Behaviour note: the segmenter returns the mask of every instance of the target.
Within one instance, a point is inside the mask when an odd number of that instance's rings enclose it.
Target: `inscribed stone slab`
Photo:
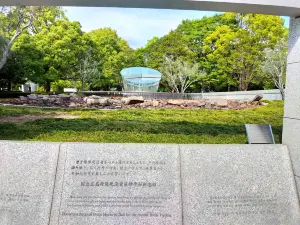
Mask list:
[[[54,186],[56,169],[58,157],[59,147],[59,143],[46,143],[24,142],[15,142],[1,141],[0,144],[0,225],[48,225],[50,216],[51,205]]]
[[[63,179],[57,180],[52,214],[51,225],[80,225],[84,224],[95,225],[120,225],[124,224],[137,225],[145,224],[158,225],[182,225],[182,219],[179,152],[178,145],[115,144],[96,144],[66,143],[61,146],[60,160],[57,177]]]
[[[299,204],[293,175],[287,148],[281,145],[181,145],[180,148],[182,163],[183,215],[184,219],[183,224],[188,225],[300,225]]]

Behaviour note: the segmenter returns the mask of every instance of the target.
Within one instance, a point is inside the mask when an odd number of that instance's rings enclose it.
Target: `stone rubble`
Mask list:
[[[183,109],[205,109],[226,110],[230,109],[237,110],[241,110],[265,105],[268,103],[261,102],[261,96],[257,96],[252,100],[235,100],[217,99],[195,100],[173,99],[145,99],[141,96],[134,96],[119,98],[121,97],[105,97],[94,95],[81,97],[74,93],[67,95],[63,94],[57,95],[39,95],[31,94],[26,97],[21,95],[19,99],[12,99],[0,100],[0,104],[6,104],[48,107],[82,108],[116,109],[124,108],[125,109],[153,109],[157,108],[168,109],[178,108]]]

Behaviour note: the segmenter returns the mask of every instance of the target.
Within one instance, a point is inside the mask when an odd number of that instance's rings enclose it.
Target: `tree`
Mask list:
[[[0,55],[2,55],[5,49],[7,42],[7,41],[4,37],[0,35]]]
[[[98,68],[102,75],[100,81],[97,86],[102,89],[107,90],[114,87],[121,89],[122,85],[122,81],[120,71],[125,68],[134,65],[134,51],[129,47],[128,42],[123,39],[119,37],[116,31],[110,28],[103,28],[96,30],[92,31],[87,34],[93,43],[94,45],[92,53],[92,56],[97,63],[99,61]]]
[[[45,27],[38,33],[34,35],[32,41],[36,47],[38,51],[42,52],[42,58],[38,60],[43,62],[43,67],[44,73],[38,77],[38,82],[44,85],[46,91],[50,91],[51,82],[58,80],[74,79],[78,70],[77,67],[84,52],[86,52],[89,47],[89,41],[84,39],[83,33],[79,22],[71,22],[64,20],[56,20],[51,26]]]
[[[207,74],[203,71],[200,71],[198,64],[192,64],[188,62],[184,61],[180,59],[175,59],[168,57],[166,57],[162,67],[163,80],[165,80],[168,84],[172,90],[172,92],[183,93],[185,93],[188,88],[193,84],[201,79],[201,77],[205,76]]]
[[[28,31],[25,31],[15,42],[13,47],[10,52],[8,56],[7,61],[0,72],[0,79],[2,80],[2,84],[6,86],[9,90],[13,84],[20,84],[26,82],[27,80],[36,81],[40,75],[44,73],[43,66],[43,56],[41,52],[37,49],[35,44],[32,40],[33,38]]]
[[[172,30],[169,34],[159,39],[156,37],[149,41],[148,42],[145,48],[144,52],[145,62],[146,66],[155,69],[160,70],[161,68],[162,63],[165,61],[165,57],[170,57],[174,59],[180,58],[185,61],[191,61],[194,57],[193,53],[190,50],[187,44],[187,42],[182,35]]]
[[[226,75],[231,82],[236,80],[239,90],[244,91],[248,90],[250,84],[258,84],[262,78],[261,66],[264,60],[264,50],[269,47],[272,48],[277,43],[279,39],[285,36],[286,31],[283,25],[283,20],[277,16],[256,15],[250,14],[234,14],[239,27],[234,28],[224,25],[216,28],[216,31],[209,35],[205,40],[204,50],[207,54],[207,59],[210,65],[212,65],[211,72],[217,73],[221,76]]]
[[[49,11],[58,8],[54,7],[39,7],[17,6],[11,6],[7,7],[2,7],[0,13],[0,17],[1,23],[0,27],[1,31],[1,35],[8,40],[2,53],[2,56],[0,62],[0,71],[6,62],[10,51],[14,43],[20,36],[23,32],[31,28],[32,30],[36,29],[38,24],[41,24],[39,20],[42,18],[45,18],[44,15],[49,15]]]
[[[271,78],[275,86],[279,89],[282,96],[283,101],[285,97],[285,92],[284,87],[285,89],[286,71],[287,59],[288,45],[286,39],[282,39],[275,45],[274,49],[270,48],[265,49],[265,61],[262,67],[262,70],[266,73],[269,78]]]
[[[101,74],[98,68],[98,63],[94,61],[91,55],[91,53],[92,52],[88,51],[85,56],[81,61],[79,67],[79,79],[81,82],[81,90],[84,91],[87,86],[88,91],[92,85],[97,83],[100,80]]]
[[[139,48],[135,50],[134,53],[133,62],[133,66],[139,67],[143,67],[147,66],[145,64],[145,48]]]
[[[183,20],[181,24],[177,27],[175,31],[184,37],[187,42],[188,47],[195,55],[195,60],[200,64],[204,62],[206,54],[203,49],[205,42],[205,38],[215,31],[218,26],[226,25],[230,27],[236,27],[237,22],[234,17],[227,14],[217,14],[210,17],[203,17],[202,19],[192,20]]]
[[[19,55],[14,52],[10,52],[10,53],[7,59],[7,63],[5,64],[0,72],[0,87],[4,87],[7,91],[11,91],[13,84],[18,84],[27,82],[26,81],[26,79],[24,75],[25,71],[25,69],[23,66],[23,60]]]

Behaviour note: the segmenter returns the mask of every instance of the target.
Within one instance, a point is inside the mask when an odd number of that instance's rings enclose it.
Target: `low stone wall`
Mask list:
[[[210,100],[211,99],[216,99],[239,100],[249,100],[253,99],[257,95],[262,95],[264,100],[282,100],[282,97],[278,89],[271,90],[264,90],[246,91],[240,92],[242,91],[232,92],[220,92],[198,93],[187,93],[183,94],[177,93],[153,92],[130,92],[108,91],[93,91],[79,92],[87,96],[95,95],[111,97],[124,97],[137,96],[141,96],[145,99],[191,99],[195,100],[206,99]]]
[[[73,93],[69,95],[35,95],[21,96],[17,99],[0,100],[0,104],[7,104],[29,106],[52,107],[81,108],[117,109],[126,108],[139,109],[166,109],[170,108],[193,109],[220,109],[225,110],[229,109],[238,110],[261,106],[267,104],[260,101],[262,97],[258,96],[250,101],[242,100],[213,99],[209,100],[205,99],[196,99],[192,100],[188,99],[145,99],[141,96],[119,97],[115,97],[111,98],[94,95],[86,97],[82,97]]]
[[[263,90],[249,91],[241,92],[243,91],[231,92],[219,92],[203,93],[203,98],[206,99],[221,99],[240,100],[246,100],[253,99],[256,95],[260,95],[264,97],[262,98],[265,100],[282,100],[282,97],[279,90],[278,89],[274,89],[272,90]]]

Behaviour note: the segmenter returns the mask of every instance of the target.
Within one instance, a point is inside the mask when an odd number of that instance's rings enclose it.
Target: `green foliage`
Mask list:
[[[18,98],[20,96],[25,96],[29,94],[27,93],[26,93],[18,91],[0,91],[0,98],[6,99],[7,98]]]
[[[98,67],[99,67],[99,63],[95,61],[94,60],[91,54],[91,50],[88,50],[85,54],[85,55],[81,60],[79,63],[78,74],[78,80],[80,81],[81,85],[80,90],[82,91],[89,90],[91,86],[92,87],[97,86],[97,84],[101,82],[101,73]]]
[[[266,73],[266,77],[272,81],[273,85],[277,87],[280,90],[282,97],[283,100],[285,96],[285,89],[286,73],[287,61],[288,45],[287,41],[284,38],[278,42],[275,46],[274,49],[270,48],[265,49],[265,59],[264,63],[262,67],[262,71]]]
[[[133,57],[134,59],[133,66],[138,67],[144,67],[146,66],[145,59],[145,49],[143,48],[139,48],[135,50],[134,53],[134,57]]]
[[[161,69],[162,75],[162,80],[166,82],[171,89],[172,92],[181,93],[185,93],[187,89],[191,87],[191,85],[198,81],[204,76],[206,76],[205,72],[201,70],[198,64],[192,64],[186,61],[184,61],[179,58],[176,59],[165,56],[165,60],[162,65]]]
[[[57,93],[62,93],[64,92],[64,88],[77,88],[78,90],[82,87],[82,83],[79,81],[63,80],[57,80],[59,81],[52,82],[51,85],[53,91]],[[40,90],[43,91],[43,89]]]
[[[183,143],[187,144],[191,143],[206,144],[245,144],[247,141],[244,124],[248,123],[263,124],[271,124],[278,144],[281,140],[283,109],[283,101],[269,102],[268,106],[245,110],[177,110],[172,109],[162,110],[120,110],[114,111],[86,110],[40,109],[8,107],[0,106],[0,117],[9,116],[15,116],[31,114],[50,114],[48,113],[69,114],[79,116],[77,119],[58,119],[50,118],[27,122],[23,124],[4,123],[0,123],[0,129],[7,131],[0,133],[0,140],[29,140],[48,141],[103,142],[109,142],[126,143],[130,142],[151,143]]]
[[[51,6],[43,6],[42,9],[43,14],[39,16],[34,22],[32,26],[32,31],[36,34],[42,31],[42,29],[48,28],[58,20],[68,20],[62,8],[63,7]]]
[[[8,91],[11,91],[12,89],[11,83],[25,83],[24,72],[25,68],[23,66],[23,59],[19,57],[19,55],[12,53],[8,56],[8,57],[7,61],[3,68],[0,71],[0,85],[1,87],[5,87]]]
[[[199,20],[185,20],[177,27],[176,32],[185,37],[187,41],[188,47],[196,56],[196,62],[204,64],[206,55],[204,51],[203,52],[204,42],[205,38],[215,31],[218,26],[226,25],[234,27],[237,23],[233,17],[228,14],[220,14],[210,17],[204,17]]]
[[[216,74],[221,77],[225,77],[228,83],[234,85],[235,81],[240,91],[244,91],[248,90],[250,84],[258,84],[262,78],[261,73],[262,75],[261,67],[264,60],[264,50],[269,47],[273,48],[280,39],[285,37],[286,30],[283,26],[283,22],[281,18],[277,16],[256,15],[248,14],[244,15],[240,14],[235,14],[236,19],[239,23],[238,27],[234,28],[224,25],[217,27],[215,31],[205,38],[205,43],[204,50],[207,55],[207,60],[209,63],[211,72],[210,76]]]
[[[37,31],[41,28],[46,26],[57,18],[64,16],[62,12],[59,7],[49,7],[27,6],[7,6],[1,7],[0,16],[0,30],[1,36],[7,39],[7,43],[2,51],[0,62],[0,71],[6,63],[8,59],[9,54],[13,45],[18,38],[25,32],[29,30],[33,33]]]
[[[61,79],[69,79],[73,77],[76,70],[76,66],[79,60],[79,55],[86,50],[87,46],[83,44],[81,27],[78,22],[71,22],[63,20],[57,20],[52,26],[44,28],[37,34],[33,38],[36,46],[38,50],[42,52],[44,64],[44,73],[38,77],[38,83],[43,83],[47,86],[51,82]],[[49,85],[45,90],[50,91]]]
[[[14,63],[15,65],[19,65],[18,68],[19,73],[20,77],[24,80],[30,80],[35,82],[39,82],[41,80],[40,77],[44,72],[44,67],[43,52],[42,52],[37,48],[36,43],[34,43],[33,37],[28,33],[30,32],[24,32],[18,39],[15,43],[12,49],[12,54],[14,57]],[[6,75],[13,77],[12,75],[14,74],[12,70],[8,70]],[[20,83],[22,82],[17,82]]]
[[[10,86],[13,83],[22,83],[26,80],[32,80],[36,82],[44,82],[43,76],[45,75],[45,69],[44,53],[39,49],[35,40],[33,34],[39,33],[43,29],[47,29],[53,25],[58,18],[65,18],[63,11],[58,7],[38,7],[16,6],[14,7],[4,7],[2,13],[0,13],[0,28],[2,36],[9,42],[7,48],[11,50],[8,55],[2,55],[6,58],[1,63],[6,63],[2,69],[0,67],[1,73],[1,79]]]
[[[0,35],[0,55],[2,55],[6,46],[7,42],[7,40],[4,36]]]
[[[119,37],[116,31],[109,28],[105,28],[91,31],[88,35],[93,42],[94,46],[93,56],[95,61],[99,63],[99,70],[102,75],[100,82],[96,84],[102,89],[107,90],[111,88],[116,87],[120,88],[122,86],[122,82],[120,74],[120,71],[125,68],[133,65],[134,59],[134,52],[129,46],[127,42]]]
[[[159,70],[161,69],[161,66],[165,60],[165,57],[171,57],[175,59],[179,58],[183,60],[191,62],[193,58],[193,54],[190,49],[189,49],[186,41],[183,36],[178,33],[172,30],[169,34],[159,39],[156,37],[149,41],[148,42],[144,50],[144,55],[146,63],[144,64],[148,67],[153,68]]]
[[[0,14],[0,54],[4,52],[9,42],[17,31],[21,29],[9,52],[6,56],[6,64],[0,72],[0,87],[9,87],[13,84],[17,84],[29,80],[40,84],[48,92],[51,88],[51,83],[55,84],[54,89],[62,89],[63,87],[55,83],[61,80],[80,81],[82,85],[81,89],[108,90],[115,88],[122,90],[122,80],[119,72],[126,67],[135,66],[143,66],[163,71],[166,58],[171,58],[183,62],[188,65],[196,65],[208,73],[189,85],[187,92],[246,90],[251,89],[274,88],[274,80],[261,70],[265,62],[266,54],[265,49],[273,50],[280,40],[287,40],[288,29],[284,28],[283,21],[279,16],[229,13],[220,14],[196,20],[184,20],[177,28],[161,38],[155,37],[148,41],[145,47],[134,50],[129,47],[128,42],[118,36],[117,32],[110,28],[97,29],[88,33],[84,33],[79,22],[70,22],[60,7],[39,7],[17,6],[15,7],[5,7],[6,11]],[[164,78],[159,87],[159,91],[174,91],[174,87]],[[18,22],[18,15],[24,15],[24,20]],[[30,26],[23,30],[28,22]],[[6,32],[11,25],[11,32]]]

